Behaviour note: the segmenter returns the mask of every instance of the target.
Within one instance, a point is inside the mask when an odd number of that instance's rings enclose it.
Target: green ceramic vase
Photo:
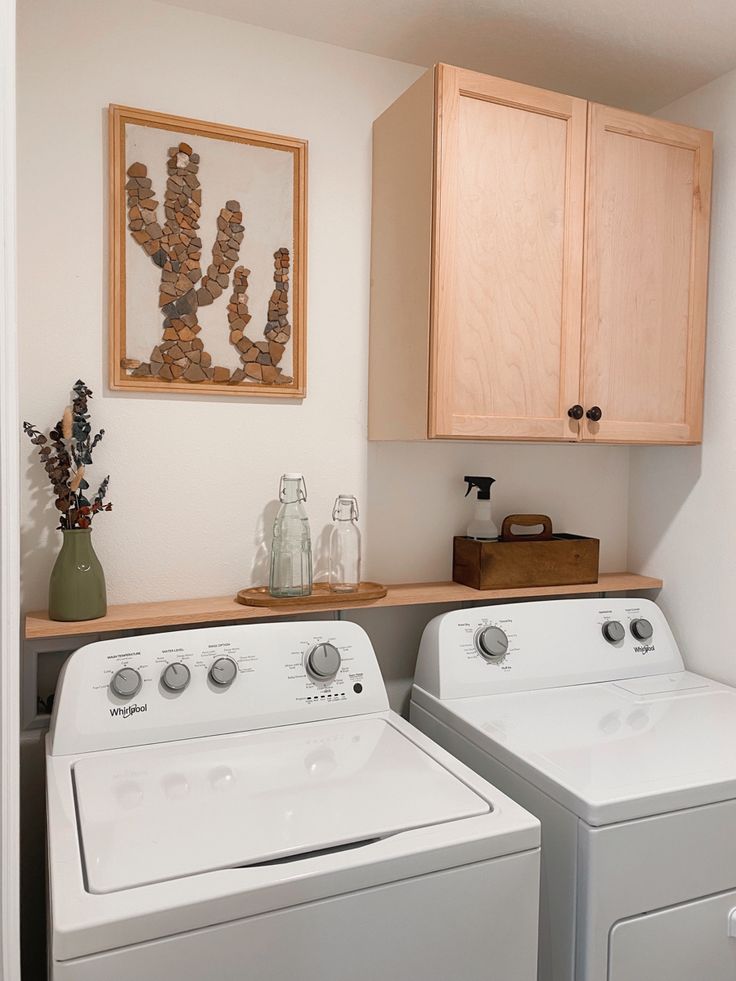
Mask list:
[[[106,588],[104,573],[91,541],[91,529],[62,530],[63,543],[51,574],[49,589],[49,616],[52,621],[82,621],[103,617],[107,611]]]

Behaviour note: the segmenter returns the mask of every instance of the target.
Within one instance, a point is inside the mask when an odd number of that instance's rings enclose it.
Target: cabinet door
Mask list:
[[[578,439],[579,424],[568,417],[567,409],[579,401],[579,376],[586,115],[586,101],[442,65],[437,78],[437,153],[431,339],[429,435],[433,437],[517,439]]]
[[[736,939],[731,931],[736,924],[736,892],[729,892],[616,923],[610,934],[609,981],[647,981],[655,979],[670,981],[732,981],[736,976]]]
[[[712,137],[710,133],[593,104],[589,109],[583,316],[582,401],[587,410],[597,405],[603,414],[600,422],[583,421],[583,435],[585,439],[628,442],[697,442],[701,439]]]

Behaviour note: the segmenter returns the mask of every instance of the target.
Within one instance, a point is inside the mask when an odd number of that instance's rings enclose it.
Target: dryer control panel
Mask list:
[[[59,683],[50,734],[52,755],[62,755],[249,730],[384,711],[388,709],[386,691],[371,643],[363,628],[349,621],[307,621],[299,622],[234,625],[139,636],[93,643],[77,650],[65,664]]]
[[[676,642],[660,609],[648,599],[619,598],[560,600],[486,606],[450,612],[433,619],[424,630],[418,659],[415,683],[429,693],[442,698],[464,697],[616,680],[682,671],[684,667]]]

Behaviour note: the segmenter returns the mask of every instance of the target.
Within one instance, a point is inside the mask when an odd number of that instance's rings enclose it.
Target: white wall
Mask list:
[[[0,812],[0,981],[18,981],[20,974],[19,846],[20,840],[18,728],[20,724],[18,691],[20,674],[19,627],[19,489],[16,276],[16,22],[14,0],[0,0]]]
[[[421,69],[145,0],[28,0],[20,5],[19,158],[21,375],[23,416],[42,426],[57,418],[70,384],[80,376],[94,389],[93,420],[108,431],[96,458],[96,474],[111,473],[110,495],[116,510],[97,519],[94,542],[106,570],[111,602],[230,593],[265,576],[264,524],[270,526],[279,474],[286,469],[304,469],[309,483],[309,509],[318,550],[336,492],[354,491],[363,505],[369,575],[390,581],[449,576],[451,537],[467,521],[461,476],[469,470],[488,471],[499,479],[499,513],[527,508],[550,512],[566,529],[602,535],[604,569],[624,568],[628,450],[621,448],[453,445],[370,447],[366,440],[371,121],[418,76]],[[309,265],[308,398],[301,404],[194,397],[123,395],[105,392],[107,348],[105,110],[109,101],[305,137],[309,148]],[[44,606],[49,572],[57,545],[49,491],[25,445],[23,590],[26,607]],[[340,290],[339,310],[331,297],[337,282]]]
[[[345,488],[365,497],[366,471],[364,420],[368,288],[370,123],[419,73],[419,69],[233,23],[146,0],[122,3],[93,0],[34,0],[20,6],[19,90],[21,367],[23,415],[41,426],[56,419],[72,382],[80,376],[94,389],[93,420],[108,431],[96,460],[96,474],[111,473],[110,496],[116,510],[96,523],[95,545],[106,568],[111,602],[228,593],[251,582],[265,505],[273,499],[282,470],[303,469],[307,474],[316,529],[329,518],[329,499]],[[106,392],[106,108],[110,101],[303,137],[310,140],[309,396],[305,402],[235,401],[231,398],[114,395]],[[43,606],[56,539],[49,492],[34,461],[26,482],[23,587],[27,604]],[[339,313],[332,294],[339,288]]]
[[[715,150],[709,296],[704,443],[695,447],[632,448],[631,452],[629,551],[630,568],[663,576],[665,584],[660,600],[674,628],[689,667],[736,685],[736,657],[733,630],[734,591],[736,587],[734,551],[736,543],[736,384],[736,279],[734,272],[736,250],[736,72],[732,72],[658,112],[663,117],[715,131]]]

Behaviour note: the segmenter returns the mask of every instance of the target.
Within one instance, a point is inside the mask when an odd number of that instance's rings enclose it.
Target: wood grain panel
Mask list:
[[[387,587],[387,595],[381,599],[352,602],[346,600],[320,606],[259,608],[243,606],[230,596],[129,604],[109,607],[107,615],[101,619],[79,622],[50,621],[47,611],[27,613],[25,620],[25,635],[26,639],[73,636],[132,630],[154,630],[161,627],[243,622],[309,613],[366,608],[379,608],[411,605],[493,601],[506,599],[579,595],[603,592],[624,592],[662,588],[662,579],[625,573],[601,574],[597,583],[571,586],[525,587],[510,589],[478,590],[453,582],[400,584]]]
[[[586,103],[576,99],[444,66],[439,67],[440,133],[435,212],[435,248],[430,436],[479,438],[577,439],[579,426],[567,417],[567,408],[578,401]]]
[[[463,326],[454,341],[453,411],[461,415],[556,417],[559,411],[563,272],[566,122],[557,118],[465,97],[459,103],[458,181],[461,189],[458,200],[455,261],[457,278],[462,284],[456,295],[456,317]]]
[[[373,172],[368,439],[385,440],[415,440],[427,437],[430,290],[435,106],[434,69],[427,72],[373,123]]]
[[[582,401],[586,408],[597,404],[604,412],[601,422],[584,424],[584,439],[629,442],[694,442],[701,438],[711,154],[711,133],[595,105],[590,106],[583,318]]]

